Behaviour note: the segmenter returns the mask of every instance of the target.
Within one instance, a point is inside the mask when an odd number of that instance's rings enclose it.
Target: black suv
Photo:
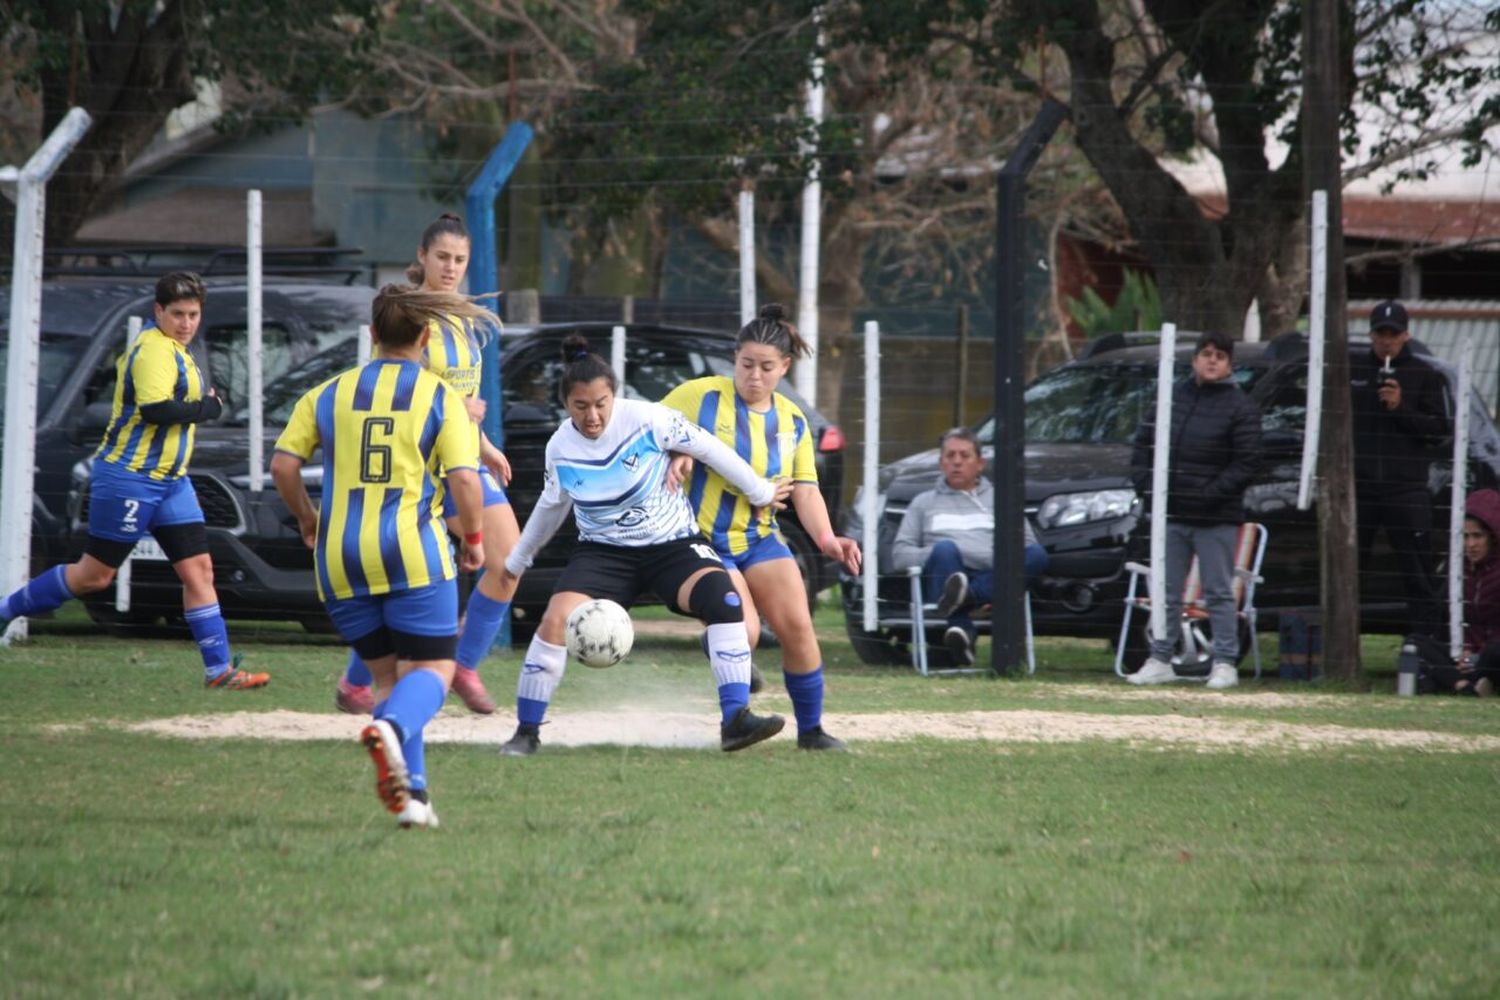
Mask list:
[[[1155,405],[1158,350],[1151,337],[1114,335],[1094,342],[1083,357],[1038,377],[1025,391],[1025,511],[1050,558],[1050,568],[1033,595],[1034,631],[1040,634],[1118,639],[1127,578],[1125,561],[1148,559],[1150,528],[1128,474],[1133,437],[1148,407]],[[1307,386],[1306,340],[1301,334],[1288,334],[1266,343],[1236,345],[1234,377],[1263,411],[1263,466],[1245,498],[1246,518],[1268,525],[1269,543],[1256,600],[1262,629],[1275,629],[1278,608],[1319,604],[1319,564],[1316,511],[1296,509]],[[911,498],[939,482],[938,451],[928,450],[888,464],[879,474],[880,618],[906,618],[909,584],[903,575],[891,575],[891,544]],[[1361,575],[1362,627],[1368,631],[1400,631],[1407,610],[1393,556],[1382,533]],[[848,634],[866,662],[905,662],[911,630],[898,625],[867,633],[862,628],[862,583],[845,577],[842,585]],[[1478,395],[1470,399],[1469,489],[1500,483],[1500,434]],[[1429,485],[1440,530],[1448,526],[1450,463],[1434,461]],[[1176,377],[1186,376],[1195,335],[1180,334]],[[1146,653],[1144,630],[1128,638],[1127,660],[1137,664]],[[1444,361],[1426,356],[1456,389],[1456,371]],[[992,418],[975,431],[984,446],[994,442]],[[845,531],[858,531],[858,494]],[[1351,354],[1368,351],[1367,340],[1351,344]],[[1411,349],[1427,356],[1425,347],[1413,340]]]
[[[31,571],[77,556],[82,548],[78,528],[88,464],[107,424],[116,381],[116,365],[127,344],[129,318],[152,322],[155,277],[58,279],[43,284]],[[267,381],[283,374],[337,342],[349,340],[368,319],[373,292],[367,288],[268,276],[263,281],[263,366]],[[202,327],[189,349],[220,395],[233,403],[246,395],[247,295],[243,279],[209,279]],[[226,437],[243,439],[244,433],[213,424],[201,426],[191,475],[215,543],[215,559],[249,532],[257,513],[243,504],[238,489],[211,469]],[[164,561],[154,566],[152,546],[142,545],[133,569],[137,582],[165,573],[172,580],[171,613],[180,613],[180,585]],[[117,621],[112,589],[87,602],[90,612],[103,621]],[[130,617],[150,621],[164,612],[141,607]],[[0,318],[9,314],[9,289],[0,289]],[[233,569],[221,572],[220,585],[233,584]],[[0,326],[0,341],[8,341],[8,330]]]
[[[208,483],[235,520],[218,524],[210,515],[210,540],[221,604],[229,617],[300,621],[314,631],[328,628],[313,582],[311,556],[266,476],[264,493],[251,494],[243,409],[220,424],[200,428],[190,471],[202,499]],[[507,492],[523,525],[540,493],[546,442],[566,415],[557,397],[562,338],[581,332],[601,356],[609,357],[612,323],[575,323],[537,326],[507,326],[501,340],[501,376],[505,450],[514,474]],[[711,374],[732,375],[733,336],[725,333],[646,324],[626,325],[626,366],[623,396],[657,400],[684,380]],[[297,368],[267,382],[263,396],[268,460],[274,440],[301,394],[356,363],[355,341],[349,337],[313,356]],[[570,518],[524,577],[513,605],[517,632],[524,635],[544,610],[556,577],[574,545],[576,534]],[[820,482],[831,512],[840,509],[844,438],[838,428],[809,407],[784,382],[782,390],[805,410],[813,427]],[[132,615],[141,620],[180,614],[180,588],[168,566],[134,567]],[[836,582],[836,568],[821,556],[793,515],[782,518],[785,532],[812,594]],[[304,468],[304,480],[315,499],[321,484],[322,466],[314,461]],[[107,593],[90,606],[101,619],[113,617],[113,597]],[[74,483],[75,497],[86,497],[86,468],[80,467]],[[79,546],[87,523],[79,518],[73,525]]]

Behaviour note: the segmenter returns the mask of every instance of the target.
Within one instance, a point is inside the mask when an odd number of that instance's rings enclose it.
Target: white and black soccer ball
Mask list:
[[[571,612],[566,623],[566,642],[569,653],[586,666],[597,668],[611,667],[627,656],[633,645],[634,629],[628,612],[618,603],[604,599],[593,599],[580,605]]]

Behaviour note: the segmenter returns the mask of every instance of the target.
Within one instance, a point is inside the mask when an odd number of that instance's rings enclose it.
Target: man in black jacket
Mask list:
[[[1432,538],[1432,511],[1428,482],[1430,461],[1451,430],[1443,375],[1409,350],[1408,311],[1397,301],[1377,304],[1371,315],[1371,352],[1351,359],[1351,417],[1353,425],[1359,557],[1361,565],[1366,567],[1375,532],[1383,526],[1395,555],[1410,610],[1410,632],[1431,636],[1439,634],[1442,617]]]
[[[1192,376],[1174,385],[1169,442],[1165,579],[1167,636],[1151,636],[1149,659],[1128,681],[1137,684],[1158,684],[1178,679],[1170,662],[1182,618],[1181,598],[1193,555],[1198,557],[1202,596],[1212,630],[1212,666],[1207,685],[1217,690],[1237,685],[1238,627],[1233,585],[1235,548],[1243,518],[1243,498],[1260,462],[1261,414],[1232,378],[1233,341],[1224,334],[1206,333],[1199,337],[1192,363]],[[1137,430],[1132,457],[1132,475],[1138,494],[1150,495],[1156,429],[1153,409]]]

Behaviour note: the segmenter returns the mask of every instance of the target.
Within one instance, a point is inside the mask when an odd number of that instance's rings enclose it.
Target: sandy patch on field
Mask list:
[[[1378,747],[1446,752],[1500,752],[1500,737],[1452,734],[1421,730],[1360,728],[1208,717],[1103,715],[1078,712],[1017,710],[945,713],[917,712],[826,715],[825,726],[855,747],[864,742],[920,739],[985,741],[1024,744],[1108,741],[1212,751],[1254,748],[1305,750],[1345,747]],[[691,713],[623,708],[618,710],[561,712],[543,728],[543,743],[556,746],[614,745],[705,749],[718,747],[717,721],[711,713]],[[276,710],[271,712],[184,716],[120,725],[127,730],[188,739],[259,739],[293,741],[355,740],[364,721],[349,716]],[[444,712],[427,728],[428,740],[438,743],[501,744],[512,732],[515,720],[507,715],[483,717]],[[778,740],[792,740],[795,728],[790,722]]]
[[[1216,705],[1273,709],[1284,708],[1327,708],[1351,705],[1350,696],[1330,693],[1305,693],[1251,689],[1247,690],[1209,692],[1202,683],[1188,682],[1137,688],[1123,682],[1108,684],[1068,684],[1064,686],[1035,686],[1026,693],[1037,698],[1082,696],[1099,700],[1130,703],[1137,702],[1206,708]]]

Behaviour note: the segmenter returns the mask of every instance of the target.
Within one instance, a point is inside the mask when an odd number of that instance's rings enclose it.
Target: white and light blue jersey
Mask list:
[[[570,419],[557,429],[547,444],[544,490],[506,564],[517,575],[530,565],[535,553],[551,538],[572,507],[581,540],[630,547],[653,545],[701,534],[684,489],[669,490],[665,481],[672,451],[690,455],[717,470],[756,505],[768,504],[774,497],[776,486],[755,473],[751,466],[721,442],[667,406],[638,400],[617,399],[607,426],[599,438],[591,440],[579,432]]]

